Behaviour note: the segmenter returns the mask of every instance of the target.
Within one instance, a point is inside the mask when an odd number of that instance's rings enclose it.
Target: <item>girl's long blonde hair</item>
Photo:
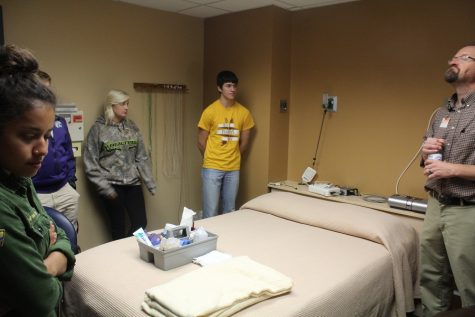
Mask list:
[[[113,122],[114,114],[112,107],[114,104],[118,104],[127,101],[130,97],[125,91],[114,89],[108,92],[105,103],[104,111],[104,115],[106,122],[106,124],[110,124]]]

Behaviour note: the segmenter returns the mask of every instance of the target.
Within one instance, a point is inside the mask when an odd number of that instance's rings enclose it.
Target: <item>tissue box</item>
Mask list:
[[[192,243],[178,248],[162,251],[147,245],[140,241],[138,241],[140,254],[141,259],[147,262],[154,262],[155,266],[163,270],[169,270],[192,262],[193,258],[203,255],[216,249],[218,235],[208,232],[208,239],[201,241]]]

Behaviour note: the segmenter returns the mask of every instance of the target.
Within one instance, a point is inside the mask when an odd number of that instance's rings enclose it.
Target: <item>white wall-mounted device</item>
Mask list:
[[[66,120],[72,143],[74,157],[78,157],[81,156],[81,144],[84,140],[84,118],[83,111],[78,110],[77,106],[74,104],[58,104],[56,107],[56,114],[62,117]]]
[[[303,184],[307,184],[312,181],[315,176],[317,173],[318,172],[314,169],[310,167],[307,167],[304,172],[302,176],[302,182]]]
[[[320,183],[316,183],[314,184],[310,184],[308,187],[308,191],[316,193],[325,196],[333,196],[340,195],[340,188],[331,184]]]

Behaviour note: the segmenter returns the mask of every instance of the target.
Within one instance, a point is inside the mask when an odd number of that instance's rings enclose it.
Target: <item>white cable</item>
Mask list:
[[[362,199],[369,202],[378,203],[385,203],[387,202],[387,198],[382,196],[376,195],[363,195]]]
[[[402,172],[398,178],[396,184],[396,194],[399,195],[398,187],[401,179],[405,173],[414,162],[419,155],[420,152],[422,148],[422,143],[412,159],[411,160]],[[436,108],[431,115],[428,122],[426,129],[426,132],[429,128],[433,117],[439,108]]]

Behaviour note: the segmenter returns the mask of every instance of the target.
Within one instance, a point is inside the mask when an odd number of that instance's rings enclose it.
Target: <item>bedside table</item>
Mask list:
[[[308,191],[308,185],[300,185],[297,181],[285,180],[287,181],[272,182],[268,183],[268,187],[269,191],[285,191],[299,194],[316,198],[361,206],[392,214],[415,228],[418,233],[421,233],[423,221],[425,215],[423,214],[407,210],[399,209],[390,207],[387,202],[381,203],[365,201],[362,196],[325,196],[312,192]]]

